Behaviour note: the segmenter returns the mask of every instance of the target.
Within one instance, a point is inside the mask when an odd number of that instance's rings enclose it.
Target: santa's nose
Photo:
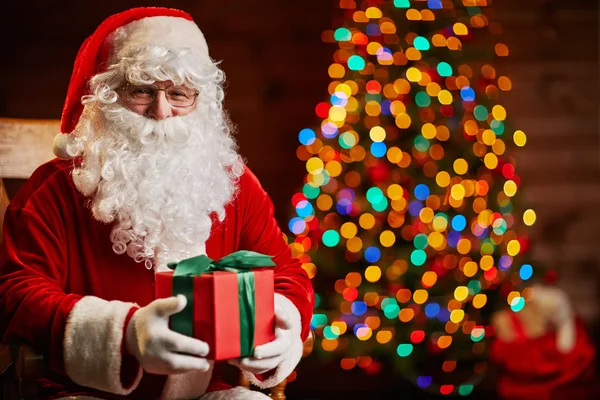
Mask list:
[[[166,95],[163,90],[157,92],[155,100],[148,106],[147,115],[151,118],[158,120],[162,120],[173,116],[171,106],[166,97]]]

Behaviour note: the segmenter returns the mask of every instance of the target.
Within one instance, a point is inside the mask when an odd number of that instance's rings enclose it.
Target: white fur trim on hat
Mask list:
[[[80,139],[71,134],[66,134],[58,133],[54,138],[52,147],[55,155],[59,158],[67,160],[72,159],[76,157],[82,153],[83,147]]]
[[[216,391],[207,393],[200,398],[200,400],[270,400],[270,397],[258,391],[252,391],[247,389],[243,387],[238,386],[228,390]]]
[[[109,64],[115,64],[125,57],[130,57],[137,54],[145,48],[159,46],[169,49],[182,48],[188,48],[192,50],[193,54],[202,59],[209,58],[208,46],[203,34],[197,25],[192,21],[177,17],[158,16],[140,19],[130,23],[116,30],[112,39],[112,49]]]
[[[142,378],[142,368],[138,369],[137,375],[132,386],[128,388],[122,388],[120,376],[122,357],[121,349],[123,337],[124,324],[128,313],[135,304],[116,301],[108,301],[92,296],[85,296],[74,305],[67,319],[64,336],[64,349],[63,354],[66,373],[72,381],[79,385],[85,386],[120,395],[128,395],[136,388]]]
[[[213,368],[213,362],[210,361],[211,365],[209,371],[192,371],[180,374],[169,375],[160,398],[162,400],[177,400],[198,398],[200,396],[205,393],[211,379]]]
[[[293,371],[301,359],[303,351],[303,343],[300,337],[302,327],[301,322],[301,318],[298,310],[291,300],[281,294],[275,293],[275,304],[281,306],[288,314],[292,323],[292,336],[293,334],[292,344],[280,365],[276,368],[274,373],[267,379],[263,381],[259,380],[255,375],[247,371],[242,371],[243,375],[254,385],[262,389],[272,387],[278,384],[288,377]]]

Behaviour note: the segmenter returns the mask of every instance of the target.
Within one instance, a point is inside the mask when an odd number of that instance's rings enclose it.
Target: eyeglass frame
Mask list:
[[[177,87],[174,85],[168,86],[164,88],[159,88],[154,84],[144,86],[153,87],[155,90],[154,96],[153,96],[151,101],[147,103],[137,103],[132,102],[127,98],[127,102],[133,105],[150,105],[155,101],[159,91],[165,91],[165,97],[170,106],[177,108],[183,108],[192,107],[196,102],[196,100],[199,94],[199,90],[195,90],[193,97],[193,101],[190,105],[182,106],[175,105],[170,102],[170,98],[167,93],[166,90],[173,87]],[[130,83],[126,83],[126,84],[118,88],[117,90],[124,91],[129,98],[129,95],[126,89],[131,86],[141,86],[139,85],[135,85]]]

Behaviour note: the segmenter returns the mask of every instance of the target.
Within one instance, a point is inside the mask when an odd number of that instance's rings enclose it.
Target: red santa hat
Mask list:
[[[54,153],[60,158],[72,159],[72,151],[68,151],[68,147],[74,145],[74,140],[71,134],[78,124],[84,108],[81,100],[83,96],[89,94],[89,83],[91,78],[99,73],[105,72],[109,66],[118,63],[121,58],[127,55],[132,51],[148,46],[162,46],[168,48],[188,48],[199,58],[209,58],[208,47],[202,33],[189,14],[175,9],[155,7],[144,7],[131,9],[111,16],[102,22],[93,34],[86,39],[80,48],[76,57],[62,113],[60,129],[61,133],[55,137],[53,145]],[[113,35],[118,29],[120,35]]]

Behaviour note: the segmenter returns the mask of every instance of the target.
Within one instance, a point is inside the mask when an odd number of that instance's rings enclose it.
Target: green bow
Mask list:
[[[193,283],[194,277],[207,273],[218,271],[232,272],[237,274],[239,303],[241,358],[252,355],[254,346],[255,316],[255,283],[252,268],[275,266],[271,256],[247,250],[241,250],[228,255],[216,262],[208,257],[203,255],[183,260],[177,263],[168,263],[168,267],[174,270],[173,279],[173,296],[183,294],[187,300],[186,307],[180,312],[171,316],[171,328],[175,331],[193,337],[193,312],[194,308]]]

